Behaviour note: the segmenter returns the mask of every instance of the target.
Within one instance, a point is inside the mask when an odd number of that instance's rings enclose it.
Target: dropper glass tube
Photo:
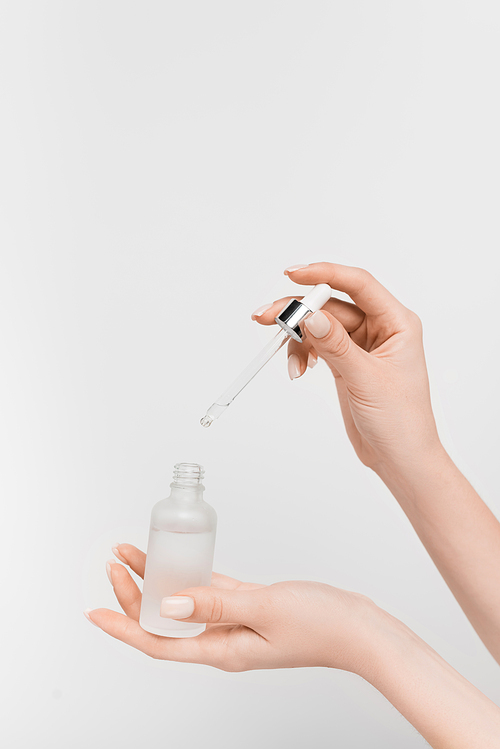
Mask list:
[[[275,317],[275,321],[281,328],[275,336],[230,386],[210,407],[200,422],[202,426],[209,427],[227,408],[235,398],[273,356],[279,351],[290,337],[301,344],[304,334],[301,326],[307,317],[323,307],[331,297],[331,287],[326,284],[317,284],[301,300],[291,299],[279,314]]]
[[[205,415],[200,421],[201,425],[205,427],[209,427],[225,411],[235,398],[256,375],[269,360],[277,353],[290,337],[284,329],[280,329],[271,341],[267,344],[238,377],[216,401],[210,406]]]

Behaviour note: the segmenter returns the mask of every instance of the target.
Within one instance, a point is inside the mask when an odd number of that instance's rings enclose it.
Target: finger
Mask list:
[[[306,337],[301,344],[291,338],[288,344],[287,361],[288,373],[291,380],[296,379],[304,374],[308,366],[312,368],[317,364],[317,354],[312,347],[311,343]]]
[[[349,334],[358,329],[364,320],[366,316],[364,312],[359,307],[354,304],[332,297],[323,308],[324,309],[339,320]]]
[[[222,574],[214,572],[212,572],[211,582],[211,586],[215,588],[230,590],[254,590],[267,586],[254,583],[246,583]],[[213,628],[225,626],[225,624],[219,623],[207,623],[207,631]]]
[[[336,264],[323,262],[312,264],[292,270],[284,270],[286,274],[296,283],[308,285],[323,283],[327,283],[334,289],[347,293],[361,310],[371,316],[400,312],[406,309],[390,292],[367,271],[361,268],[352,267]]]
[[[144,578],[145,565],[146,561],[146,554],[131,544],[119,544],[112,548],[113,552],[119,559],[129,566],[139,577]]]
[[[307,332],[307,336],[316,351],[327,363],[331,367],[333,372],[345,378],[348,382],[360,384],[365,382],[374,376],[374,364],[377,360],[358,346],[350,337],[341,323],[334,317],[324,310],[319,310],[304,321],[305,328]]]
[[[117,562],[112,563],[111,559],[108,563],[109,569],[109,577],[115,593],[118,602],[126,615],[137,621],[139,620],[142,595],[138,587],[125,567]]]
[[[205,623],[224,623],[241,624],[254,629],[259,629],[266,617],[266,609],[264,593],[261,589],[247,590],[231,590],[208,587],[198,587],[183,590],[162,600],[160,612],[161,616],[178,620]]]
[[[238,588],[241,583],[237,580],[228,576],[218,573],[212,571],[211,581],[211,585],[217,588],[231,590]]]
[[[91,621],[111,636],[135,648],[156,659],[162,659],[183,662],[192,662],[203,663],[200,645],[199,638],[171,638],[154,635],[142,629],[137,621],[117,612],[106,609],[96,609],[85,613]]]
[[[266,587],[265,585],[253,583],[246,583],[224,575],[212,571],[211,586],[221,589],[233,590],[237,589],[244,590],[252,590],[264,587]]]
[[[310,346],[308,354],[307,363],[307,367],[311,369],[313,369],[316,365],[318,361],[318,355],[314,348]]]
[[[338,319],[350,334],[359,328],[365,318],[364,312],[355,305],[351,303],[332,297],[324,306],[323,308]],[[252,314],[252,319],[264,325],[271,325],[275,323],[275,317],[280,314],[291,299],[295,299],[302,300],[303,296],[288,297],[277,300],[270,305],[264,305],[261,309],[266,309],[261,314],[257,315],[258,310]]]

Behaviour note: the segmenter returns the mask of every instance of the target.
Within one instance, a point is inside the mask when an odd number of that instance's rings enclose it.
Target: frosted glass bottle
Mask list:
[[[204,468],[197,464],[181,463],[175,465],[170,497],[158,502],[152,510],[139,625],[150,633],[177,638],[196,636],[205,630],[206,624],[177,621],[160,616],[160,605],[162,599],[189,587],[210,585],[215,541],[217,518],[216,512],[203,498],[204,487],[201,482],[204,474]]]

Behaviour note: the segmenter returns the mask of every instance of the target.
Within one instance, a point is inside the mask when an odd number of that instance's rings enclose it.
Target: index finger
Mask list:
[[[365,318],[365,313],[355,305],[333,297],[331,297],[322,308],[329,312],[340,321],[348,333],[354,332],[361,324]],[[298,294],[296,297],[288,297],[276,300],[272,304],[264,306],[263,311],[257,310],[257,316],[254,312],[251,319],[256,320],[261,324],[266,325],[275,324],[275,317],[282,312],[286,305],[294,298],[300,301],[304,298]]]
[[[367,271],[361,268],[346,266],[332,263],[322,262],[283,271],[297,284],[314,285],[321,283],[326,283],[334,289],[347,293],[361,310],[371,316],[378,316],[389,313],[396,313],[406,308],[378,281]]]
[[[107,609],[94,609],[88,613],[88,618],[106,633],[115,638],[141,651],[152,658],[184,662],[203,663],[204,659],[199,637],[187,638],[177,638],[152,634],[141,628],[139,622],[123,614]]]
[[[131,544],[119,544],[112,548],[113,551],[117,557],[131,568],[139,577],[144,578],[146,559],[146,554]]]

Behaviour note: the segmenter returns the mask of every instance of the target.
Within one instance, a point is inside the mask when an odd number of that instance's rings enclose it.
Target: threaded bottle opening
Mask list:
[[[174,466],[174,472],[173,481],[176,485],[183,486],[193,486],[200,485],[204,476],[204,469],[201,465],[193,463],[179,463]]]

